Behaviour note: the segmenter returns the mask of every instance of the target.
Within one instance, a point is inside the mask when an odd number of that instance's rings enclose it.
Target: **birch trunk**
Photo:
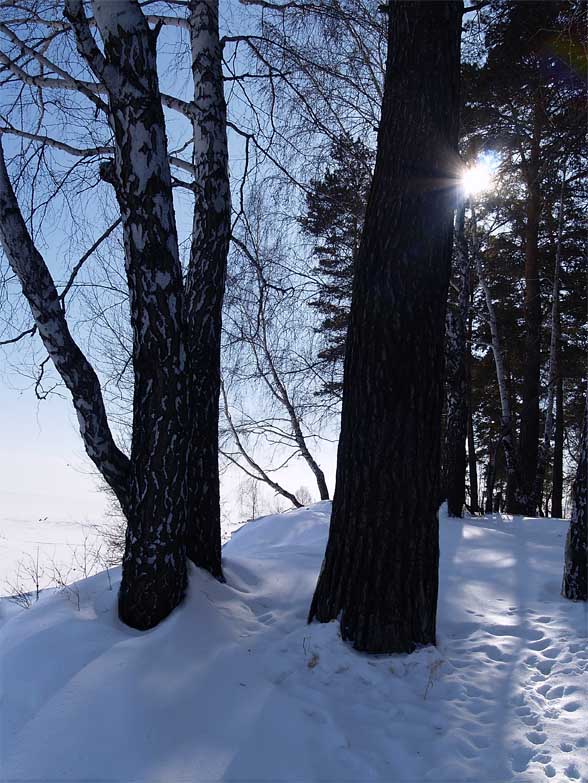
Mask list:
[[[478,480],[473,413],[472,384],[472,360],[471,349],[472,327],[471,300],[470,302],[470,313],[468,321],[468,340],[466,357],[467,389],[467,445],[470,492],[470,510],[472,514],[478,514],[480,510],[478,486]]]
[[[121,212],[133,340],[134,393],[131,456],[131,494],[121,588],[119,595],[119,617],[135,628],[151,628],[182,600],[187,578],[185,554],[186,508],[187,412],[185,378],[186,363],[182,324],[183,286],[172,195],[165,126],[156,68],[156,39],[138,5],[126,0],[93,0],[93,11],[104,48],[104,59],[83,37],[83,27],[78,35],[79,47],[108,90],[110,121],[114,132],[115,156],[108,178],[113,184]]]
[[[225,101],[221,66],[222,56],[218,24],[218,0],[188,0],[188,17],[194,88],[192,110],[194,143],[193,164],[195,173],[193,230],[189,266],[186,282],[186,338],[189,363],[190,386],[189,390],[191,446],[188,493],[189,515],[187,537],[187,553],[193,562],[222,579],[221,558],[218,434],[220,379],[220,356],[222,313],[230,229],[230,201]]]
[[[566,541],[564,573],[562,588],[562,596],[574,600],[588,601],[588,493],[587,489],[588,467],[588,403],[585,409],[577,470],[572,492],[572,513]]]
[[[551,515],[556,518],[563,518],[562,500],[563,492],[563,460],[564,438],[564,423],[563,419],[564,415],[563,404],[563,383],[561,371],[561,346],[558,346],[558,360],[559,372],[557,381],[556,398],[555,430],[554,439],[553,469],[552,478],[552,498]]]

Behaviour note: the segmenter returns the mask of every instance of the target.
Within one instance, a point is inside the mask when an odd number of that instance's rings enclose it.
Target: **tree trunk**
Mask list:
[[[480,511],[478,491],[478,482],[477,465],[475,447],[475,438],[473,416],[472,379],[471,335],[472,337],[472,317],[470,313],[468,321],[468,335],[469,341],[466,347],[466,371],[467,393],[467,445],[470,491],[470,512],[477,515]]]
[[[485,513],[493,513],[494,507],[494,490],[496,471],[496,460],[499,443],[490,448],[486,470],[486,482]]]
[[[539,181],[541,129],[541,119],[542,115],[539,96],[537,96],[534,109],[534,129],[530,155],[526,173],[527,193],[525,243],[525,297],[524,306],[525,328],[525,344],[519,449],[520,479],[519,497],[521,506],[520,512],[533,517],[536,512],[536,499],[534,493],[538,457],[540,426],[540,378],[541,358],[540,349],[541,327],[541,301],[540,292],[538,235],[541,210],[541,197]]]
[[[572,491],[572,511],[565,549],[565,560],[562,593],[564,597],[574,600],[588,600],[588,495],[587,487],[588,469],[588,400],[584,416],[580,446],[580,450],[576,475]]]
[[[563,518],[562,500],[563,496],[563,452],[564,448],[563,395],[563,384],[561,372],[561,362],[557,361],[560,369],[557,381],[556,396],[556,403],[555,426],[553,461],[552,482],[552,499],[551,516],[555,518]],[[561,349],[557,350],[561,353]]]
[[[511,409],[507,386],[507,376],[498,327],[498,323],[490,289],[483,270],[477,229],[475,209],[471,207],[473,243],[473,250],[478,278],[484,294],[491,336],[491,345],[495,362],[496,373],[501,407],[500,437],[505,459],[507,478],[507,512],[514,514],[523,513],[520,505],[518,491],[520,484],[520,475],[516,445],[514,439]],[[488,501],[486,505],[488,511]]]
[[[230,229],[230,200],[226,122],[226,112],[221,65],[222,59],[218,25],[218,0],[190,0],[188,16],[194,88],[193,117],[194,148],[193,163],[195,171],[193,230],[189,266],[186,283],[187,322],[186,339],[190,379],[190,402],[191,448],[188,490],[187,554],[195,564],[222,578],[221,555],[218,439],[221,325]]]
[[[468,249],[465,234],[465,201],[458,208],[456,219],[455,262],[455,277],[458,288],[458,299],[456,308],[449,305],[446,322],[446,388],[447,396],[446,441],[446,482],[448,515],[452,517],[462,517],[465,499],[466,446],[468,415],[467,406],[466,340],[470,298]]]
[[[534,486],[534,505],[540,510],[546,468],[549,456],[554,425],[554,419],[553,410],[558,378],[560,374],[559,367],[560,320],[559,305],[559,285],[561,250],[563,225],[565,180],[565,168],[564,166],[559,205],[558,228],[555,257],[552,296],[549,363],[547,398],[543,438],[539,448],[537,463],[537,469]]]
[[[93,5],[96,20],[104,45],[104,62],[94,61],[108,89],[111,124],[114,132],[115,158],[106,175],[114,187],[121,212],[133,338],[134,397],[131,454],[132,477],[129,508],[125,509],[128,525],[119,600],[119,618],[130,626],[141,629],[152,628],[178,604],[184,595],[187,577],[185,554],[186,509],[187,415],[185,387],[185,349],[182,331],[183,282],[178,247],[164,119],[156,69],[156,39],[137,5],[96,0]]]
[[[345,363],[343,400],[335,495],[327,551],[308,617],[324,622],[340,617],[342,639],[351,641],[356,649],[377,653],[412,651],[417,644],[434,644],[438,579],[438,508],[440,460],[440,418],[443,395],[444,331],[447,290],[450,268],[455,191],[447,183],[456,177],[461,2],[396,2],[390,6],[388,57],[376,165],[355,272]]]

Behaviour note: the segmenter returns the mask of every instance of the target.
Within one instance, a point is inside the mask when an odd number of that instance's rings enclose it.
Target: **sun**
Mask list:
[[[467,196],[476,195],[492,189],[494,180],[492,168],[484,161],[479,161],[467,167],[462,175],[461,180],[462,187],[464,192]]]

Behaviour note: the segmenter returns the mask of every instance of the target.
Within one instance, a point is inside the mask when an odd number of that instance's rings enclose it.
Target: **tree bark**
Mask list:
[[[543,438],[539,448],[537,460],[537,469],[534,486],[534,506],[540,510],[546,468],[549,456],[554,426],[554,404],[558,379],[560,374],[559,365],[560,322],[559,303],[559,281],[564,208],[565,178],[565,168],[564,166],[559,203],[558,228],[553,277],[551,319],[549,363],[547,398]]]
[[[478,480],[473,413],[472,382],[472,364],[471,347],[472,325],[472,318],[471,312],[468,321],[468,340],[466,358],[467,407],[467,447],[470,491],[470,512],[473,514],[479,514],[480,508],[478,490]]]
[[[438,505],[440,473],[440,418],[443,395],[444,334],[447,289],[450,269],[455,189],[448,184],[455,180],[458,168],[457,143],[461,2],[395,2],[390,8],[388,57],[376,165],[355,272],[345,362],[341,433],[338,454],[336,489],[326,555],[308,617],[325,622],[340,617],[341,635],[357,649],[375,653],[412,651],[417,644],[434,644],[438,579]]]
[[[226,112],[221,64],[222,58],[218,22],[218,0],[190,0],[188,18],[194,88],[192,110],[194,141],[193,167],[195,172],[193,229],[188,273],[186,281],[186,347],[188,352],[191,443],[188,492],[189,515],[187,537],[187,554],[195,564],[222,578],[221,559],[218,434],[220,379],[220,356],[222,313],[230,229],[230,204]]]
[[[41,339],[59,374],[71,394],[86,452],[114,492],[124,510],[129,504],[129,483],[131,468],[129,460],[116,445],[109,427],[98,377],[71,335],[60,299],[46,263],[34,244],[21,213],[6,167],[2,145],[0,141],[0,240],[9,263],[19,281],[30,308]]]
[[[494,490],[496,471],[496,462],[497,452],[500,444],[498,443],[489,449],[488,461],[486,468],[486,483],[485,513],[493,513],[494,509]]]
[[[561,356],[558,360],[559,372],[557,381],[556,396],[555,431],[554,438],[553,466],[552,477],[552,499],[551,516],[555,518],[563,518],[563,513],[562,503],[563,495],[563,461],[564,439],[564,423],[563,419],[564,415],[563,404],[563,383],[561,369]],[[557,351],[561,354],[560,346]]]
[[[559,273],[563,224],[563,213],[565,178],[565,169],[564,171],[560,197],[557,238],[553,276],[553,284],[551,310],[551,334],[549,346],[549,373],[547,381],[547,403],[545,411],[545,423],[543,429],[543,439],[539,447],[537,458],[537,473],[535,477],[534,492],[536,508],[541,509],[541,499],[543,495],[543,484],[550,450],[554,424],[553,405],[556,394],[557,380],[560,374],[558,365],[559,355],[560,328],[559,305]]]
[[[462,517],[465,499],[466,448],[468,413],[467,408],[466,341],[470,299],[469,270],[469,260],[465,232],[465,201],[458,208],[456,218],[455,261],[455,278],[458,288],[458,300],[455,307],[449,305],[446,322],[446,387],[447,399],[445,469],[448,512],[449,517]]]
[[[104,45],[104,57],[77,30],[79,48],[108,89],[110,122],[114,132],[115,158],[108,176],[114,186],[121,213],[133,335],[134,398],[133,407],[131,502],[127,514],[128,523],[118,612],[124,623],[142,629],[153,627],[182,600],[187,578],[185,554],[186,506],[187,416],[185,386],[185,348],[182,331],[183,286],[172,195],[165,126],[156,68],[156,39],[138,5],[124,0],[93,0],[94,15]]]
[[[565,549],[565,560],[562,590],[562,595],[572,600],[588,600],[588,493],[587,489],[588,469],[588,400],[584,416],[580,446],[580,450],[576,475],[572,491],[572,511]]]
[[[527,197],[526,206],[525,251],[525,295],[524,306],[525,328],[525,348],[519,445],[520,480],[519,493],[520,507],[517,511],[533,517],[536,512],[536,498],[534,492],[538,458],[540,427],[540,379],[541,357],[540,349],[541,327],[541,305],[539,271],[539,257],[538,238],[541,209],[541,195],[539,181],[541,130],[541,121],[542,113],[539,94],[537,95],[534,110],[534,125],[531,149],[526,172]]]

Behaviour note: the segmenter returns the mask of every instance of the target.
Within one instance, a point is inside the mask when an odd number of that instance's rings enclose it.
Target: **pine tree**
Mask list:
[[[513,430],[520,433],[515,443],[517,472],[511,473],[506,492],[508,512],[534,514],[537,509],[537,469],[547,390],[550,335],[548,331],[559,190],[563,169],[568,167],[569,179],[561,274],[562,352],[568,354],[567,318],[583,300],[581,285],[568,297],[563,284],[569,268],[568,238],[579,226],[574,211],[585,196],[577,178],[587,166],[582,136],[586,123],[583,78],[572,55],[577,49],[582,26],[576,2],[493,2],[485,13],[487,57],[483,65],[469,65],[464,68],[464,136],[496,152],[500,161],[501,200],[486,211],[486,217],[502,222],[501,231],[489,240],[484,252],[486,275],[495,302],[500,335],[503,343]],[[477,346],[472,371],[476,426],[479,442],[489,451],[496,441],[497,399],[489,356],[482,357],[484,344],[489,342],[488,326],[478,320],[474,323],[473,340]],[[561,373],[582,378],[581,364],[562,358]],[[575,335],[570,342],[585,344],[586,331],[574,314]],[[567,407],[566,419],[573,409],[574,430],[578,429],[582,411],[575,394],[572,408]],[[556,419],[557,438],[562,430]],[[569,393],[573,395],[573,384],[568,383]]]
[[[417,644],[434,643],[438,579],[438,512],[445,314],[450,269],[455,192],[447,183],[455,178],[457,158],[460,38],[463,4],[459,2],[396,2],[390,6],[388,59],[376,164],[355,271],[345,361],[342,416],[335,495],[326,555],[308,616],[326,622],[340,617],[342,637],[359,649],[371,652],[411,652]]]
[[[373,153],[361,140],[342,135],[331,147],[331,163],[322,179],[312,180],[306,196],[306,211],[300,222],[304,232],[314,241],[312,253],[317,263],[315,270],[320,279],[318,296],[312,303],[323,319],[316,331],[323,337],[323,346],[318,355],[325,380],[322,390],[323,394],[340,396],[342,388],[343,360],[351,300],[354,260],[358,252],[366,205],[372,175]]]

